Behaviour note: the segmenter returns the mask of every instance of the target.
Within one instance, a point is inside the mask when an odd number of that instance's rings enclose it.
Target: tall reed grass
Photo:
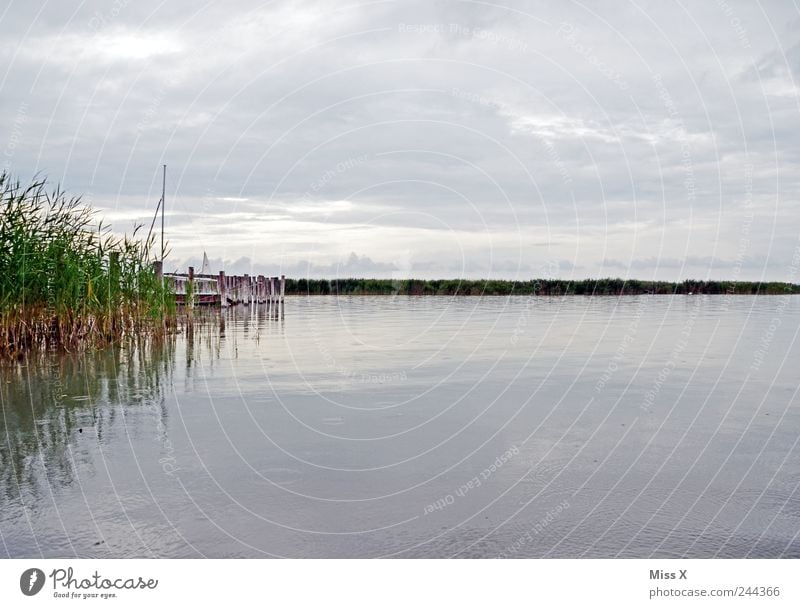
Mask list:
[[[61,349],[69,351],[101,346],[138,335],[163,335],[175,322],[175,299],[169,288],[157,278],[150,261],[153,239],[137,237],[139,227],[129,236],[120,237],[113,235],[108,227],[97,221],[96,213],[78,197],[67,196],[60,188],[49,189],[46,180],[36,180],[24,186],[4,172],[0,177],[0,351],[0,357],[20,357],[35,349]]]

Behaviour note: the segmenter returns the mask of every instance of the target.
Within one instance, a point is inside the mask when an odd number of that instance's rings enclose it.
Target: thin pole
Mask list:
[[[155,223],[158,218],[162,201],[163,200],[159,200],[152,220],[150,229],[147,236],[146,242],[149,243]]]
[[[161,211],[161,260],[163,264],[165,253],[164,240],[165,218],[164,220],[165,197],[166,169],[166,163],[163,166],[162,190]]]

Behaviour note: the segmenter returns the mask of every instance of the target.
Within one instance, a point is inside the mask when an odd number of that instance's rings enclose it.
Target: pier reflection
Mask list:
[[[16,500],[26,493],[30,499],[37,500],[52,492],[53,486],[68,486],[76,481],[76,469],[85,455],[85,438],[94,437],[101,445],[111,429],[134,434],[140,431],[135,425],[142,420],[148,428],[156,427],[162,444],[168,443],[172,423],[166,401],[176,379],[187,390],[194,386],[196,365],[213,369],[220,359],[226,340],[258,340],[270,323],[281,324],[283,306],[254,305],[214,309],[197,309],[181,320],[175,333],[160,340],[140,339],[99,351],[76,353],[39,353],[22,362],[3,362],[0,366],[0,506],[7,500]],[[237,329],[231,337],[229,328]],[[175,373],[179,365],[183,372]]]

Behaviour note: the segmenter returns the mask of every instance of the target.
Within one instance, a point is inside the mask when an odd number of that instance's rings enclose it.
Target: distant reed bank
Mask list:
[[[654,294],[661,295],[680,294],[747,295],[773,295],[800,294],[800,285],[781,282],[709,281],[688,280],[681,282],[630,280],[611,278],[571,280],[563,279],[534,279],[523,281],[493,280],[465,280],[453,279],[431,280],[404,279],[400,280],[347,278],[341,279],[286,279],[286,293],[292,295],[423,295],[456,296],[508,296],[515,295],[536,296],[594,295],[612,296]]]

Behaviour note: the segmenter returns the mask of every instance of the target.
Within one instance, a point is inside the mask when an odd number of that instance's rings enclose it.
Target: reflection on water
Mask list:
[[[174,374],[169,358],[175,342],[171,344],[131,350],[112,349],[90,356],[77,355],[45,358],[22,365],[7,366],[2,369],[2,388],[4,449],[0,451],[3,488],[7,500],[16,497],[21,486],[31,493],[31,499],[41,499],[47,492],[51,483],[68,487],[74,482],[73,463],[79,437],[86,430],[102,443],[107,429],[115,427],[118,417],[124,417],[125,411],[120,407],[137,408],[158,406],[158,416],[166,418],[163,390]],[[46,476],[37,475],[38,465],[43,465]]]
[[[800,517],[797,389],[800,297],[702,297],[553,298],[335,297],[288,298],[286,318],[275,318],[262,307],[212,312],[192,329],[161,343],[134,344],[98,353],[40,357],[25,364],[0,367],[0,554],[12,557],[239,557],[244,556],[399,557],[682,557],[799,557]]]

